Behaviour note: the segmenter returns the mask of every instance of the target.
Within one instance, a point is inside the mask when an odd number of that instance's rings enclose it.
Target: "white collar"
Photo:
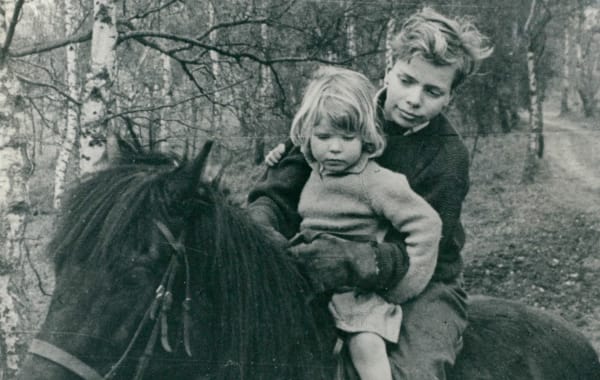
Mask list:
[[[422,124],[411,128],[407,130],[403,133],[404,136],[408,135],[413,134],[425,128],[429,123],[429,121],[426,122]]]

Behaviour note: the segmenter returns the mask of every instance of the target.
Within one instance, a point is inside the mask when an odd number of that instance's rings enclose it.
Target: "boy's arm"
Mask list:
[[[420,294],[425,288],[431,279],[437,263],[438,253],[438,247],[441,235],[442,222],[435,210],[421,197],[411,189],[405,176],[383,169],[379,170],[385,170],[383,175],[366,178],[365,188],[375,211],[390,222],[397,231],[403,235],[409,262],[408,270],[401,280],[383,294],[388,301],[400,304]]]
[[[357,242],[351,241],[327,234],[323,234],[308,244],[300,244],[290,248],[291,253],[302,268],[317,292],[333,290],[346,286],[355,286],[365,290],[379,291],[383,292],[397,284],[405,275],[409,267],[408,257],[402,241],[377,243],[373,242]]]
[[[457,143],[446,147],[444,155],[440,155],[430,164],[431,170],[427,171],[426,177],[416,181],[418,188],[414,188],[438,213],[442,221],[442,236],[439,247],[438,267],[433,277],[436,280],[448,280],[457,276],[462,269],[462,261],[460,257],[460,252],[464,246],[465,238],[463,227],[460,219],[461,215],[462,205],[466,197],[469,187],[469,156],[467,148],[461,143]]]
[[[298,148],[293,146],[289,140],[286,143],[286,152],[280,162],[276,165],[267,169],[259,181],[250,192],[248,198],[248,211],[253,219],[262,224],[273,228],[289,238],[297,232],[300,220],[297,210],[298,203],[301,191],[310,174],[311,169],[306,162],[303,155]]]

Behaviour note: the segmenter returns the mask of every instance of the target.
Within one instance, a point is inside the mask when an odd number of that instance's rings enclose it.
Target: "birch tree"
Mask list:
[[[347,1],[346,4],[344,15],[346,22],[346,31],[347,49],[347,53],[350,59],[354,58],[357,54],[356,31],[355,20],[354,15],[354,11],[352,7],[351,1]]]
[[[67,169],[76,147],[79,128],[79,104],[68,103],[67,115],[64,132],[64,137],[59,149],[58,157],[56,163],[54,181],[55,179],[53,207],[58,210],[61,206],[61,202],[65,188]],[[77,77],[77,44],[70,44],[66,46],[66,81],[69,95],[71,99],[79,99],[79,89]],[[73,0],[64,0],[64,23],[65,37],[67,38],[75,32],[76,21],[79,15],[77,9],[77,3]],[[79,167],[77,163],[72,167]],[[77,178],[79,173],[74,173]]]
[[[569,92],[571,79],[570,76],[570,66],[569,58],[571,54],[571,48],[570,39],[571,39],[569,18],[566,17],[563,32],[563,64],[562,72],[561,89],[560,114],[563,115],[567,114],[569,111]]]
[[[575,17],[575,28],[576,32],[575,43],[575,60],[576,90],[581,102],[583,112],[586,117],[593,117],[597,112],[597,106],[595,96],[598,91],[600,84],[594,73],[598,60],[598,46],[595,42],[594,36],[600,32],[600,28],[596,19],[597,13],[588,8],[584,0],[578,0],[577,13]]]
[[[2,243],[0,261],[0,343],[1,347],[0,377],[12,378],[19,366],[19,346],[23,343],[19,334],[23,321],[18,309],[18,304],[14,282],[20,271],[20,265],[22,258],[27,216],[30,214],[30,205],[27,185],[28,177],[27,141],[24,135],[24,100],[18,80],[9,65],[8,53],[23,4],[25,0],[2,0],[0,4],[0,72],[0,232],[0,239]]]
[[[543,156],[544,146],[543,123],[543,107],[541,95],[539,91],[538,82],[537,69],[540,56],[543,51],[545,42],[544,30],[551,17],[551,13],[545,0],[531,0],[528,17],[525,22],[523,29],[524,37],[526,41],[527,50],[526,54],[527,60],[527,67],[529,90],[529,129],[526,162],[523,179],[527,182],[533,180],[538,166],[538,162]]]
[[[254,162],[257,164],[262,163],[265,155],[265,146],[264,133],[269,130],[269,124],[272,123],[272,118],[269,117],[269,111],[268,111],[271,95],[272,82],[270,68],[265,65],[260,65],[259,106],[257,118],[252,118],[257,121],[256,132],[254,136]],[[269,44],[269,32],[267,23],[260,24],[260,33],[261,47],[265,55],[268,55],[267,51]],[[267,0],[263,0],[261,9],[263,13],[266,13],[267,7]]]
[[[161,55],[160,59],[162,64],[162,86],[160,91],[161,99],[165,104],[170,104],[172,96],[172,74],[170,58],[168,55]],[[158,128],[159,128],[158,139],[158,149],[162,151],[168,151],[170,146],[169,141],[172,134],[169,123],[166,120],[167,107],[164,107],[160,109]]]
[[[101,169],[108,159],[107,154],[107,139],[109,135],[109,123],[107,117],[111,110],[112,104],[112,96],[111,91],[114,80],[114,76],[116,65],[116,47],[118,34],[116,22],[116,12],[117,0],[94,0],[94,15],[90,59],[90,70],[86,79],[84,99],[81,112],[80,159],[81,176]]]
[[[392,44],[395,33],[396,21],[395,17],[391,17],[387,22],[386,26],[385,49],[385,67],[384,86],[387,86],[387,79],[388,81],[387,75],[391,70],[393,66],[393,53]]]

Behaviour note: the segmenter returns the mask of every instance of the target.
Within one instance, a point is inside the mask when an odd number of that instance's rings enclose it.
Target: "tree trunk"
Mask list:
[[[159,115],[158,132],[158,145],[157,147],[159,151],[169,151],[171,145],[169,141],[172,134],[169,123],[165,119],[167,108],[162,108]],[[161,89],[161,101],[165,104],[170,104],[171,102],[172,85],[171,76],[171,66],[170,57],[164,54],[161,56],[163,72],[163,85]]]
[[[57,210],[60,208],[63,195],[65,189],[66,177],[69,162],[73,156],[73,152],[76,147],[79,127],[79,118],[78,109],[75,104],[68,104],[67,116],[63,139],[60,148],[55,169],[55,181],[53,207]],[[66,52],[66,81],[68,88],[69,96],[74,99],[79,99],[79,92],[77,80],[77,48],[75,44],[67,45]],[[74,31],[75,20],[78,18],[74,0],[65,0],[65,13],[64,17],[65,23],[65,33],[66,37],[70,36]]]
[[[597,89],[596,85],[594,84],[593,65],[586,65],[587,58],[591,41],[590,39],[586,45],[586,48],[583,47],[584,43],[584,35],[586,31],[584,26],[586,17],[585,14],[585,6],[581,0],[579,6],[578,13],[576,17],[576,31],[577,35],[575,39],[576,61],[576,74],[577,78],[576,82],[577,92],[580,98],[583,112],[586,117],[593,117],[596,112],[596,103],[595,96]]]
[[[357,49],[355,27],[355,20],[354,16],[353,11],[348,8],[352,7],[351,1],[347,1],[346,4],[345,18],[346,24],[347,51],[348,57],[351,58],[355,57],[357,54]]]
[[[91,68],[86,80],[84,101],[81,112],[81,120],[82,128],[80,138],[80,165],[81,175],[94,172],[103,168],[109,160],[107,149],[109,130],[109,124],[107,117],[111,111],[112,103],[112,97],[111,93],[114,77],[116,62],[116,45],[118,34],[116,26],[116,6],[117,0],[95,0],[94,5],[94,18],[91,48]]]
[[[28,192],[29,161],[27,155],[27,138],[24,134],[24,113],[25,105],[19,83],[9,66],[6,54],[11,43],[7,37],[8,25],[16,23],[24,1],[4,1],[0,2],[0,41],[8,43],[0,49],[0,227],[0,349],[2,354],[0,362],[0,378],[13,378],[18,368],[20,360],[19,347],[23,346],[23,336],[19,333],[24,330],[24,320],[18,307],[22,302],[16,294],[18,288],[14,286],[15,281],[22,276],[21,265],[27,217],[30,213],[30,204]]]
[[[530,108],[528,145],[526,162],[524,174],[524,180],[528,182],[533,181],[535,175],[539,164],[539,160],[543,155],[543,117],[542,106],[538,91],[536,71],[536,56],[530,45],[527,54],[528,73],[529,85],[529,100]]]
[[[562,80],[561,93],[560,114],[563,115],[567,114],[569,112],[568,99],[570,83],[569,57],[570,55],[570,42],[569,23],[568,20],[565,24],[564,32],[563,61],[563,75]]]
[[[269,110],[272,82],[270,68],[264,65],[261,65],[260,76],[260,83],[259,94],[260,102],[259,115],[253,119],[257,121],[256,125],[254,127],[254,133],[255,137],[254,144],[254,163],[258,165],[264,161],[265,153],[265,143],[264,134],[271,130],[272,119]],[[260,35],[261,33],[261,42],[263,51],[266,57],[268,55],[267,50],[269,43],[269,39],[268,26],[265,24],[261,24]],[[263,9],[266,9],[266,4],[263,4]]]
[[[213,78],[213,103],[210,108],[210,114],[208,119],[210,124],[208,129],[211,130],[212,138],[216,140],[220,143],[222,138],[221,135],[221,121],[217,106],[221,101],[221,95],[218,91],[220,74],[219,57],[218,53],[210,49],[209,54],[211,61],[211,71]],[[208,2],[209,23],[209,27],[212,27],[217,24],[217,17],[215,8],[212,0]],[[211,45],[216,45],[218,37],[217,31],[213,30],[209,35],[209,38]],[[212,153],[214,157],[218,157],[222,154],[221,144],[215,144]]]
[[[385,66],[384,81],[383,85],[387,87],[387,75],[391,70],[394,64],[393,57],[392,44],[394,35],[395,27],[395,18],[391,17],[388,21],[386,27],[385,52]]]

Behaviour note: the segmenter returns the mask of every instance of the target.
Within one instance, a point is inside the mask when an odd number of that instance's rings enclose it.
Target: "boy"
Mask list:
[[[460,254],[465,238],[460,219],[461,208],[469,187],[469,152],[458,134],[442,113],[449,103],[456,89],[475,69],[478,63],[491,54],[492,48],[486,45],[487,41],[471,23],[448,18],[427,8],[407,19],[392,45],[394,63],[386,77],[387,86],[377,94],[378,118],[387,137],[387,147],[381,156],[374,160],[383,167],[404,174],[413,190],[424,198],[438,213],[442,221],[442,232],[437,263],[432,280],[420,295],[402,304],[403,321],[398,344],[388,347],[394,378],[424,380],[445,378],[445,368],[453,364],[462,343],[461,335],[466,325],[466,294],[462,288],[461,277],[463,266]],[[320,281],[322,290],[331,290],[343,285],[358,286],[364,289],[387,290],[400,282],[410,267],[401,237],[390,233],[381,244],[349,242],[333,237],[294,247],[294,251],[314,283]],[[300,192],[311,170],[297,149],[291,149],[276,166],[269,169],[263,179],[249,194],[249,211],[256,220],[272,227],[288,238],[297,231],[299,219],[296,211]]]

